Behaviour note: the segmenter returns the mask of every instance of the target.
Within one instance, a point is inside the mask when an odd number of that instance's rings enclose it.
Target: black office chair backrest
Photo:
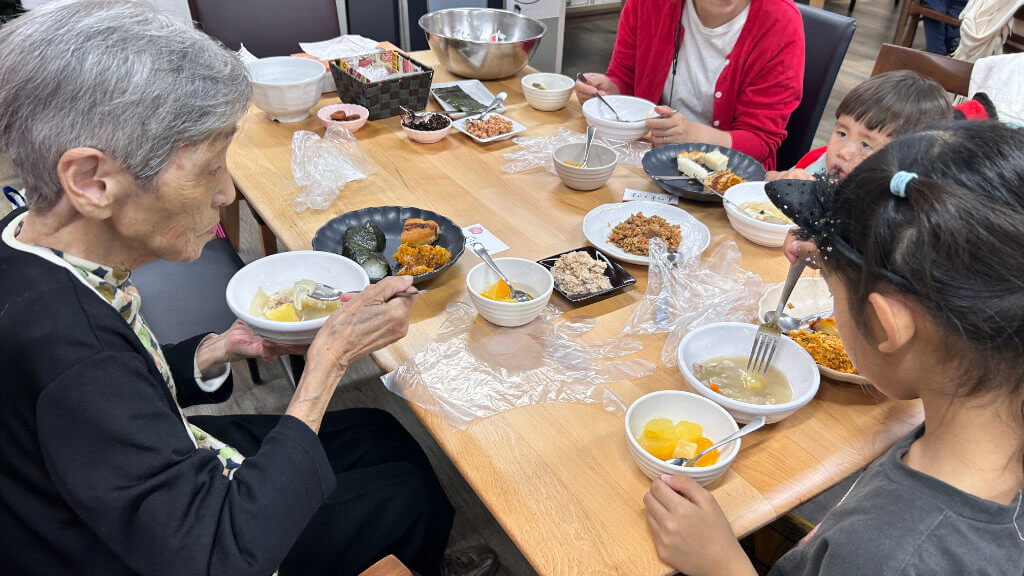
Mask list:
[[[802,100],[792,114],[786,127],[787,135],[777,152],[777,166],[779,170],[789,169],[810,149],[820,120],[856,27],[855,19],[797,3],[802,16],[805,36],[805,64]]]
[[[211,332],[219,333],[229,328],[236,318],[226,303],[226,288],[230,279],[244,264],[227,239],[216,238],[206,244],[199,259],[193,262],[172,262],[157,260],[145,264],[132,271],[131,279],[139,291],[142,301],[141,313],[160,343],[174,343],[199,334]]]
[[[252,54],[259,57],[282,56],[300,52],[298,43],[325,40],[336,37],[340,34],[340,30],[336,0],[188,0],[192,17],[197,23],[198,27],[233,50],[237,50],[242,42]]]

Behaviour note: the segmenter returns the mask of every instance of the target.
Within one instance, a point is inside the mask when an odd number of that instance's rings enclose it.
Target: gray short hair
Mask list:
[[[207,141],[215,132],[239,120],[247,108],[252,90],[244,65],[217,41],[145,3],[133,0],[74,0],[53,2],[32,10],[0,28],[0,150],[12,158],[25,182],[30,210],[49,211],[63,195],[55,166],[66,151],[76,147],[94,147],[120,162],[142,185],[150,184],[178,148]]]

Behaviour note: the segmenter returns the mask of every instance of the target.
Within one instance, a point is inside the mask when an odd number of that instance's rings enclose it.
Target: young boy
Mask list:
[[[953,111],[946,92],[939,84],[912,71],[901,70],[884,73],[870,78],[849,91],[836,109],[836,122],[827,146],[810,151],[791,170],[767,172],[767,181],[787,179],[812,180],[817,176],[828,174],[843,178],[865,159],[893,139],[927,125],[952,119]],[[786,236],[783,251],[792,264],[801,252],[809,248],[791,233]]]
[[[827,146],[810,151],[791,170],[767,172],[767,180],[792,179],[809,180],[820,174],[834,174],[841,178],[850,173],[859,163],[893,139],[927,125],[952,119],[953,111],[945,90],[937,83],[914,72],[904,70],[884,73],[868,79],[851,90],[840,103],[836,111],[836,123]]]

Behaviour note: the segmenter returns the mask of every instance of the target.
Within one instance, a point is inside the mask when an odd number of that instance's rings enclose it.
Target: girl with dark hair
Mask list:
[[[993,121],[945,124],[897,139],[865,161],[833,190],[825,182],[781,181],[767,184],[768,193],[818,246],[824,278],[833,292],[838,330],[852,361],[880,392],[897,399],[922,399],[925,422],[864,471],[847,494],[806,539],[776,564],[771,574],[1024,574],[1024,255],[1024,133]],[[693,481],[682,475],[655,480],[644,504],[661,559],[687,574],[754,574],[713,497]]]

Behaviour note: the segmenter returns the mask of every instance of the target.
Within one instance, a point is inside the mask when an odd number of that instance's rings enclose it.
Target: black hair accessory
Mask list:
[[[822,259],[829,260],[830,253],[837,251],[860,267],[864,266],[863,256],[843,238],[840,232],[840,221],[833,211],[833,204],[837,194],[839,179],[832,175],[817,176],[815,180],[780,180],[769,182],[764,186],[768,198],[800,229],[794,234],[802,240],[813,240],[817,246]],[[919,291],[907,280],[883,267],[878,267],[879,273],[886,281],[911,294],[915,294]]]

